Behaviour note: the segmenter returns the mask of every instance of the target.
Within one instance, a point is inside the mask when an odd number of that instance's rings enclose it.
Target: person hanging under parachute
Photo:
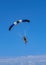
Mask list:
[[[23,36],[23,40],[25,44],[28,42],[27,37],[25,36]]]

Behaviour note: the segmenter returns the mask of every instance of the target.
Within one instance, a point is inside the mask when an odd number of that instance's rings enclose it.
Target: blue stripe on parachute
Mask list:
[[[10,31],[11,29],[14,25],[13,23],[9,28]]]
[[[24,19],[26,20],[22,20],[22,22],[30,22],[30,20]]]

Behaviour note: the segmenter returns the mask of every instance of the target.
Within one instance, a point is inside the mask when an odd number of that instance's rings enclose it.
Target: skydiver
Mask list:
[[[24,36],[23,39],[25,44],[28,42],[26,36]]]

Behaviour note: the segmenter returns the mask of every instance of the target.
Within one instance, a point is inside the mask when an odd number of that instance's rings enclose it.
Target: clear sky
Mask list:
[[[46,54],[46,0],[6,0],[8,1],[4,0],[0,0],[0,57],[13,57],[17,56],[32,55],[37,55]],[[9,26],[15,21],[20,19],[29,19],[30,21],[29,25],[28,23],[24,23],[20,24],[12,29],[11,31],[8,30]],[[22,38],[25,34],[26,35],[28,39],[28,41],[27,45],[25,45]]]

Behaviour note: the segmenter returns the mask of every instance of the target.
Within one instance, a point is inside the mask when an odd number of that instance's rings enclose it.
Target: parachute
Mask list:
[[[9,28],[9,32],[11,30],[13,26],[18,24],[22,22],[30,22],[30,20],[26,19],[22,20],[15,21]]]

